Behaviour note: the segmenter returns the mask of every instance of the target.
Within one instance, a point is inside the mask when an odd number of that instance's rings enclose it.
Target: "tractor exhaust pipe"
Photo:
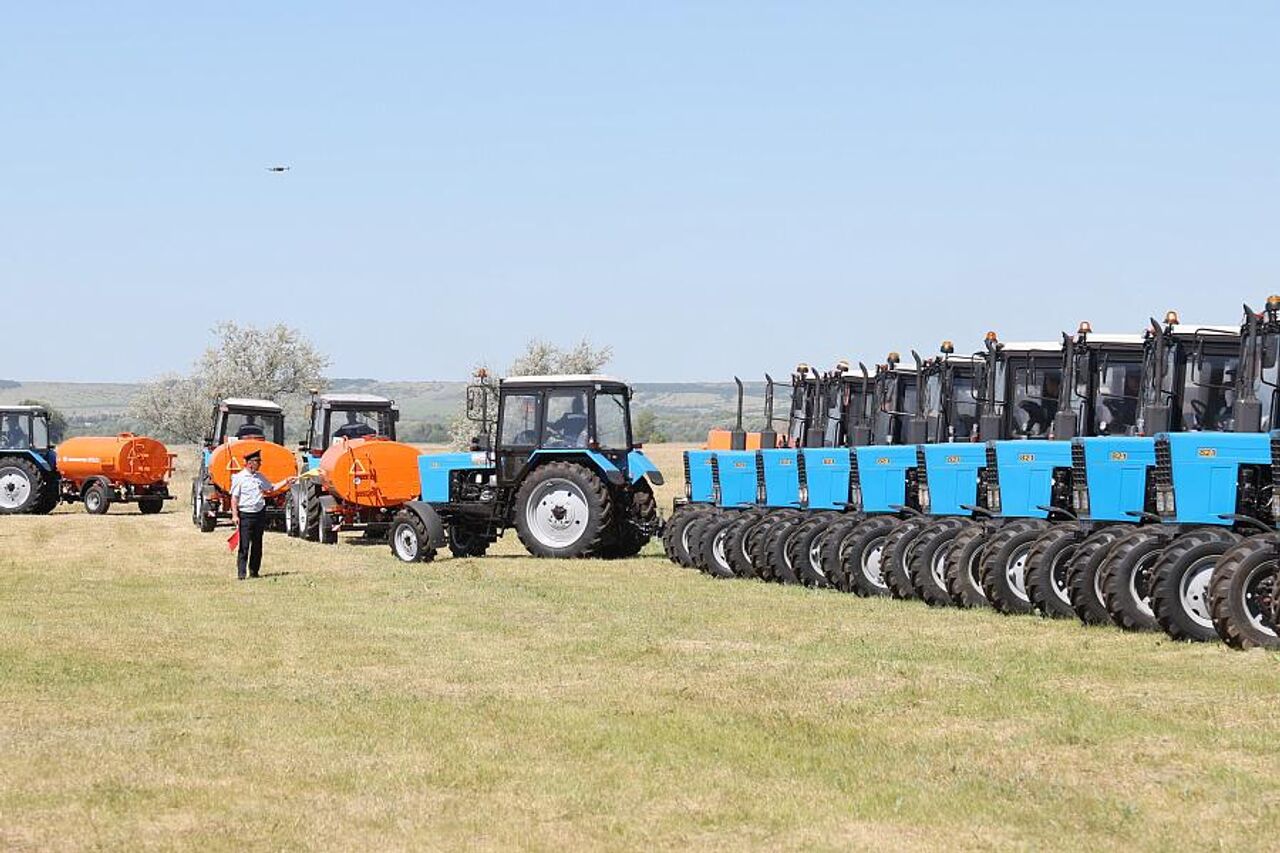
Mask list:
[[[743,424],[744,387],[742,381],[735,375],[734,380],[737,386],[737,401],[736,422],[730,436],[730,450],[746,450],[746,435]]]
[[[1168,431],[1171,419],[1171,410],[1170,397],[1164,392],[1165,380],[1165,352],[1167,347],[1166,330],[1153,318],[1149,318],[1152,341],[1155,352],[1152,360],[1153,370],[1149,380],[1154,392],[1152,396],[1157,402],[1143,407],[1141,435],[1151,436]]]
[[[766,384],[765,407],[765,427],[760,434],[761,438],[760,445],[762,449],[774,449],[777,445],[777,434],[774,428],[774,381],[769,374],[765,374]]]
[[[846,430],[847,442],[852,447],[870,445],[871,428],[867,412],[867,397],[870,386],[870,375],[865,363],[859,362],[862,381],[857,397],[856,408],[851,403],[848,414],[848,426]]]
[[[924,375],[924,362],[918,352],[912,348],[911,353],[916,364],[917,378],[916,409],[908,418],[906,432],[906,444],[913,445],[925,443],[927,439],[927,423],[924,414],[924,395],[923,391]]]
[[[819,415],[823,407],[825,378],[817,369],[810,367],[814,377],[814,391],[812,396],[809,400],[810,412],[807,421],[809,427],[807,431],[804,446],[809,447],[823,447],[823,439],[822,420]]]
[[[987,332],[984,340],[986,368],[984,386],[985,398],[982,402],[981,412],[979,418],[979,441],[985,441],[1006,438],[1003,434],[1003,413],[999,411],[996,396],[996,368],[999,350],[1004,346],[999,341],[995,332]]]
[[[1076,353],[1076,344],[1085,344],[1088,327],[1087,323],[1082,323],[1075,339],[1063,331],[1063,371],[1061,377],[1059,392],[1058,410],[1054,418],[1052,437],[1059,440],[1068,440],[1076,436],[1077,414],[1072,404],[1077,372]]]
[[[1241,362],[1238,373],[1237,391],[1233,414],[1236,432],[1261,432],[1261,404],[1256,395],[1255,387],[1260,361],[1260,339],[1259,330],[1261,315],[1255,313],[1248,305],[1244,305],[1245,319]],[[1273,316],[1280,307],[1280,303],[1273,303],[1271,298],[1267,300],[1267,312]]]

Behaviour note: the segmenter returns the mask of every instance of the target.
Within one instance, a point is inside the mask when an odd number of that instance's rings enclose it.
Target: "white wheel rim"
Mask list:
[[[726,571],[730,571],[725,548],[725,544],[727,537],[728,529],[725,527],[718,531],[715,536],[712,543],[712,554],[715,561],[720,568]]]
[[[864,549],[861,564],[861,571],[868,582],[878,589],[887,589],[887,585],[883,577],[883,555],[885,536],[880,536],[873,541],[868,548]]]
[[[1277,568],[1275,560],[1270,560],[1253,568],[1242,587],[1244,596],[1243,609],[1254,629],[1267,636],[1278,636],[1275,627],[1257,599],[1259,594],[1257,588],[1260,584],[1265,583],[1269,575],[1275,575]],[[1273,579],[1273,586],[1272,595],[1275,595]]]
[[[974,593],[984,602],[987,598],[979,577],[981,549],[976,547],[971,553],[968,563],[966,572],[969,585]]]
[[[1070,606],[1070,599],[1066,572],[1064,568],[1068,562],[1068,558],[1074,554],[1074,548],[1068,548],[1059,552],[1049,570],[1050,587],[1057,599],[1066,606]]]
[[[1159,559],[1160,552],[1155,550],[1139,559],[1129,576],[1129,591],[1131,598],[1139,612],[1145,616],[1154,619],[1154,613],[1152,608],[1150,595],[1151,583],[1150,573],[1152,565]],[[1138,588],[1141,580],[1143,589]]]
[[[946,590],[946,581],[945,577],[948,553],[950,549],[950,545],[944,544],[935,549],[930,565],[930,574],[936,586],[940,589]]]
[[[808,553],[808,558],[811,570],[819,577],[825,578],[825,573],[822,568],[821,561],[821,535],[816,535],[811,538]]]
[[[1006,577],[1008,586],[1015,596],[1022,601],[1029,603],[1029,597],[1026,591],[1025,580],[1025,574],[1027,558],[1032,546],[1028,543],[1017,548],[1006,564]]]
[[[555,478],[539,484],[529,499],[526,508],[526,518],[529,529],[539,543],[547,547],[560,548],[572,546],[588,531],[589,509],[584,493],[577,485],[567,479]]]
[[[91,489],[86,493],[85,500],[86,508],[93,512],[99,508],[100,508],[101,502],[100,494],[97,489]]]
[[[1102,586],[1102,573],[1100,568],[1095,568],[1093,578],[1093,587],[1095,594],[1096,601],[1101,605],[1105,607],[1105,599]]]
[[[396,554],[402,561],[413,562],[418,552],[418,536],[410,524],[400,524],[396,530],[394,539]]]
[[[0,472],[0,507],[7,509],[16,509],[24,505],[29,499],[31,492],[31,482],[23,472],[15,468],[7,468]]]
[[[1179,586],[1179,598],[1184,613],[1199,626],[1212,629],[1212,619],[1208,601],[1209,587],[1218,557],[1214,556],[1200,558],[1182,575]]]

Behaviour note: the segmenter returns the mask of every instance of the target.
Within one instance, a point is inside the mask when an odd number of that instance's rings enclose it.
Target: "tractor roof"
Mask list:
[[[340,407],[351,406],[376,407],[386,408],[395,405],[391,399],[377,395],[356,393],[326,393],[319,396],[319,399],[322,403]]]
[[[508,377],[500,380],[502,384],[517,385],[582,385],[605,384],[625,386],[625,381],[611,376],[600,374],[561,374],[557,375],[532,375]]]
[[[1040,352],[1061,352],[1062,348],[1061,342],[1055,341],[1049,341],[1029,342],[1023,341],[1021,342],[1001,342],[1004,350],[1011,351]]]
[[[1088,333],[1085,337],[1086,344],[1112,344],[1141,346],[1144,342],[1146,336],[1139,334],[1134,334],[1114,333],[1110,334],[1100,333]]]
[[[1177,324],[1170,327],[1173,334],[1181,336],[1194,336],[1198,333],[1202,333],[1206,338],[1210,339],[1214,337],[1239,336],[1241,332],[1240,326],[1224,325],[1211,325]]]
[[[11,413],[38,413],[46,411],[46,407],[41,405],[0,404],[0,412]]]
[[[279,413],[283,411],[280,405],[272,401],[259,399],[245,398],[228,398],[222,401],[221,407],[228,409],[249,409]]]

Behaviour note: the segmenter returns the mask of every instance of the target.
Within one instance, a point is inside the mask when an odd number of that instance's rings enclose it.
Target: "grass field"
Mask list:
[[[374,849],[478,847],[706,848],[1271,847],[1280,835],[1280,658],[1060,622],[955,611],[749,582],[718,582],[669,564],[654,545],[638,559],[610,563],[534,561],[505,540],[491,557],[405,566],[383,546],[321,546],[269,536],[264,579],[237,584],[225,535],[196,533],[184,502],[153,518],[124,507],[94,518],[74,506],[49,516],[0,518],[0,848]],[[679,478],[677,448],[653,449],[663,469]]]

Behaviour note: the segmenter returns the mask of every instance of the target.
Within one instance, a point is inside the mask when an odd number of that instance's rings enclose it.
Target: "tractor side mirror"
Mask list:
[[[467,390],[466,403],[466,415],[469,420],[478,421],[483,421],[487,419],[487,390],[479,386],[469,386]]]

